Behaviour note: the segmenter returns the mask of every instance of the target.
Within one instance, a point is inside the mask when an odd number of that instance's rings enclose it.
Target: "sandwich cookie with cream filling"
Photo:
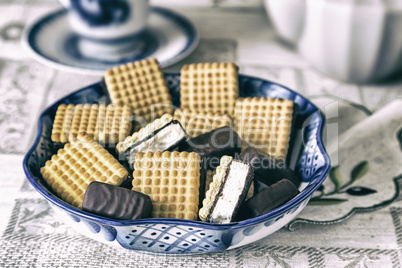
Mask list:
[[[217,169],[209,188],[203,201],[203,206],[199,212],[199,216],[202,221],[214,223],[229,223],[234,220],[238,211],[246,196],[253,179],[253,169],[249,164],[236,160],[229,156],[223,156],[220,161],[220,165]]]

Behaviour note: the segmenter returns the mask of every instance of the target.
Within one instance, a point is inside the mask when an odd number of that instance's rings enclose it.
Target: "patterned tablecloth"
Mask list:
[[[335,138],[327,135],[327,145],[337,168],[320,191],[322,198],[333,200],[328,204],[317,199],[314,206],[308,206],[291,225],[253,244],[226,252],[188,257],[178,257],[135,253],[124,249],[112,248],[84,237],[75,232],[58,219],[46,202],[28,183],[22,169],[22,158],[32,143],[36,130],[36,121],[39,114],[45,107],[64,95],[81,87],[100,80],[100,78],[67,73],[46,67],[29,58],[20,46],[21,30],[37,17],[60,7],[55,0],[0,0],[0,225],[0,267],[20,266],[25,267],[123,267],[298,267],[402,267],[402,206],[398,176],[402,173],[401,144],[402,101],[396,99],[402,95],[402,81],[397,79],[384,84],[361,86],[338,82],[315,71],[291,48],[281,43],[276,37],[260,1],[193,1],[188,5],[182,5],[187,1],[153,1],[152,3],[169,7],[189,17],[200,31],[201,39],[199,46],[187,59],[165,70],[178,71],[183,63],[206,61],[235,61],[240,67],[240,72],[279,82],[309,97],[327,113],[328,126],[335,126],[340,135]]]

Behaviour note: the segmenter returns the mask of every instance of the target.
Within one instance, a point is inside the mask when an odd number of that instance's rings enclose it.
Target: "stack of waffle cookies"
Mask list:
[[[58,197],[70,205],[96,214],[92,202],[104,202],[96,208],[108,217],[121,214],[114,212],[122,204],[116,204],[117,198],[100,201],[95,197],[84,195],[91,182],[97,182],[87,194],[94,195],[97,189],[111,195],[120,191],[117,187],[130,178],[130,189],[141,194],[133,197],[138,202],[142,202],[141,208],[152,208],[152,211],[125,214],[125,218],[134,215],[151,215],[155,218],[173,218],[193,220],[199,219],[200,199],[208,193],[208,211],[204,207],[202,220],[213,219],[212,215],[205,216],[212,211],[225,188],[223,184],[228,180],[236,181],[236,169],[245,181],[241,194],[246,200],[253,197],[254,185],[250,180],[253,175],[253,170],[248,163],[236,160],[239,152],[252,145],[273,156],[285,158],[288,150],[293,114],[293,102],[281,99],[257,98],[239,98],[238,67],[233,63],[204,63],[184,65],[181,71],[180,106],[173,112],[172,100],[159,64],[155,59],[147,59],[119,66],[107,71],[104,78],[111,104],[60,104],[56,112],[51,136],[52,142],[65,144],[40,170],[43,178]],[[226,166],[222,166],[218,175],[212,162],[212,157],[218,157],[218,164],[225,159]],[[121,192],[122,200],[131,196],[131,192]],[[112,153],[105,150],[106,146],[114,149]],[[212,195],[210,185],[217,196]],[[204,167],[203,163],[208,161],[208,167]],[[229,219],[234,219],[234,215],[228,215]],[[237,137],[240,142],[232,142]],[[125,208],[136,207],[131,204]],[[198,145],[205,145],[201,150]],[[219,146],[226,146],[223,151]],[[219,182],[214,179],[219,176]]]

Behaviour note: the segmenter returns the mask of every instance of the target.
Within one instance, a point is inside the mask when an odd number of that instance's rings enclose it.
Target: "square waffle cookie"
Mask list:
[[[160,117],[166,113],[173,113],[172,101],[161,69],[157,60],[153,58],[149,59],[138,61],[115,67],[112,69],[107,70],[104,78],[112,103],[120,105],[125,104],[132,106],[132,113],[140,118],[137,119],[138,124],[135,125],[135,129],[137,130],[152,120]]]
[[[286,158],[288,150],[292,126],[292,120],[294,107],[294,103],[290,100],[285,99],[263,98],[253,97],[255,98],[241,98],[236,101],[235,120],[235,129],[242,139],[242,151],[249,146],[252,146],[261,150],[276,158]]]
[[[119,106],[111,104],[107,105],[103,104],[100,105],[96,104],[76,104],[78,105],[71,104],[70,105],[62,104],[58,106],[53,125],[51,138],[53,142],[65,143],[72,140],[76,139],[78,133],[85,132],[87,135],[103,144],[114,144],[125,139],[130,133],[132,125],[131,120],[131,110],[129,106]]]
[[[199,155],[195,153],[181,152],[167,152],[158,152],[136,153],[135,160],[133,178],[133,190],[144,193],[151,197],[153,205],[152,216],[155,218],[173,218],[193,220],[197,219],[199,199],[200,175],[201,166],[200,165],[201,159]]]
[[[238,67],[233,63],[201,63],[197,64],[184,65],[181,70],[180,84],[181,104],[181,109],[189,109],[204,112],[217,112],[228,115],[232,118],[234,111],[235,102],[238,97]]]
[[[81,208],[85,192],[89,184],[93,181],[97,181],[119,186],[127,178],[128,172],[112,155],[97,142],[84,133],[80,133],[77,138],[70,143],[65,144],[64,149],[59,149],[56,155],[53,155],[51,159],[46,162],[45,166],[40,169],[43,178],[61,199],[73,206]]]
[[[185,130],[190,137],[196,137],[203,134],[215,129],[226,126],[232,127],[232,121],[229,117],[218,112],[214,113],[215,112],[202,112],[186,109],[180,110],[182,109],[177,109],[174,113],[174,119],[178,120],[182,125]]]

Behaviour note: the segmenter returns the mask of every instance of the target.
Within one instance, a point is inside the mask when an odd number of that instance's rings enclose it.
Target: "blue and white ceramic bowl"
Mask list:
[[[188,220],[155,218],[126,221],[105,218],[82,211],[65,203],[52,194],[40,174],[40,169],[51,156],[57,152],[51,138],[52,123],[59,103],[94,103],[108,101],[102,82],[94,84],[73,93],[60,100],[45,110],[39,118],[38,127],[38,133],[34,143],[24,159],[23,166],[28,179],[35,189],[46,198],[51,206],[62,219],[71,227],[84,235],[104,243],[138,251],[168,254],[196,254],[214,252],[231,249],[242,246],[263,238],[284,226],[292,219],[305,207],[313,193],[324,181],[330,169],[330,161],[322,142],[322,135],[326,117],[309,100],[285,87],[266,80],[240,75],[239,79],[240,97],[252,96],[291,99],[299,106],[299,112],[296,117],[297,134],[293,149],[291,164],[303,179],[299,194],[290,201],[266,214],[254,218],[231,224],[214,224]],[[165,74],[167,83],[175,105],[180,106],[180,74]]]

